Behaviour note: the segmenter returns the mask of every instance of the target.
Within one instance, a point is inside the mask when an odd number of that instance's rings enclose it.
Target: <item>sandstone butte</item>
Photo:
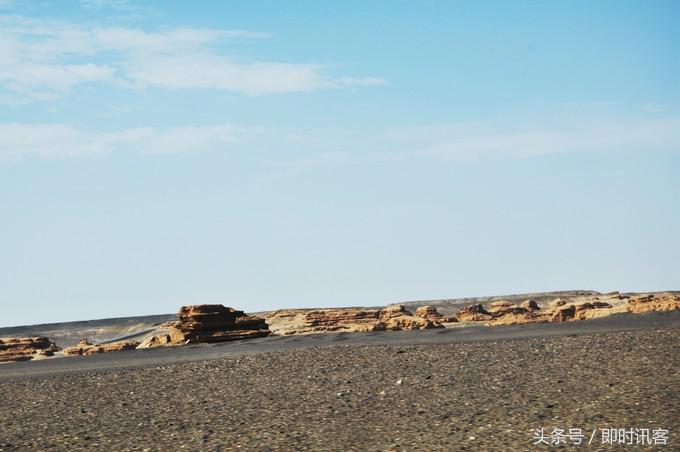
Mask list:
[[[51,356],[56,352],[60,350],[54,343],[45,337],[32,337],[28,338],[0,338],[0,362],[18,361],[22,361]]]
[[[179,309],[178,321],[163,324],[158,332],[142,341],[137,348],[144,348],[202,342],[221,342],[268,336],[271,332],[264,319],[260,317],[247,315],[243,312],[218,304],[197,305],[183,306]]]

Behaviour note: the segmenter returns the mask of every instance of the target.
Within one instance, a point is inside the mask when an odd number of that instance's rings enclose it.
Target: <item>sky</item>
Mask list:
[[[219,303],[252,312],[279,308],[378,305],[405,301],[576,289],[639,291],[680,289],[680,3],[673,1],[524,2],[382,1],[137,1],[113,0],[49,1],[0,0],[0,326],[177,312],[180,304]]]

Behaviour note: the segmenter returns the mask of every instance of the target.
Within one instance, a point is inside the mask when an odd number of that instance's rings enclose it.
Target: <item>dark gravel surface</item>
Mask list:
[[[5,450],[305,450],[532,450],[532,430],[539,427],[581,428],[585,431],[605,427],[660,427],[670,430],[668,450],[680,449],[680,341],[680,328],[656,330],[438,345],[360,345],[307,348],[147,367],[87,371],[51,376],[11,377],[0,380],[1,421],[0,449]]]

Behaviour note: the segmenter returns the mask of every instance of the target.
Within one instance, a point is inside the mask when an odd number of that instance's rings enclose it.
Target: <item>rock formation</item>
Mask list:
[[[416,316],[433,321],[439,323],[449,323],[456,322],[459,320],[454,316],[444,316],[439,313],[437,309],[433,306],[422,306],[417,308],[415,312]]]
[[[533,300],[527,300],[523,302],[519,305],[519,306],[530,311],[535,311],[540,309],[537,303]]]
[[[201,305],[181,306],[179,313],[179,320],[172,325],[170,337],[172,343],[201,342],[219,342],[268,336],[271,332],[267,324],[263,318],[247,315],[242,311],[216,304],[208,305]]]
[[[615,292],[609,294],[582,296],[567,300],[561,298],[555,299],[542,308],[534,300],[526,300],[518,306],[504,300],[492,302],[486,309],[480,304],[467,306],[459,310],[456,315],[459,320],[469,322],[483,322],[487,325],[510,325],[545,322],[556,323],[562,322],[594,319],[620,313],[666,312],[680,309],[680,296],[674,293],[662,293],[639,295],[631,297]]]
[[[148,337],[141,342],[137,347],[138,349],[151,348],[170,345],[173,345],[170,334],[157,333],[156,335]]]
[[[74,346],[63,349],[65,355],[86,355],[84,356],[100,353],[131,350],[136,349],[140,342],[132,341],[123,341],[101,344],[92,344],[86,339],[81,339],[79,343]]]
[[[429,329],[434,328],[444,328],[441,324],[432,320],[415,316],[402,305],[392,305],[380,310],[379,322],[376,326],[376,330],[389,330],[391,331],[404,330]]]
[[[466,306],[460,309],[456,315],[458,321],[465,322],[488,321],[492,320],[493,316],[480,304],[473,304],[475,305]]]
[[[305,312],[303,319],[304,324],[302,326],[310,332],[333,331],[349,331],[354,332],[371,331],[375,331],[380,318],[380,310],[374,309],[348,309],[338,310],[328,309],[326,310],[314,310]]]
[[[55,352],[61,350],[54,343],[45,337],[31,337],[29,338],[0,338],[0,362],[19,361],[32,360],[30,359],[52,356]]]
[[[267,316],[267,321],[275,333],[281,335],[318,333],[325,332],[358,332],[407,330],[437,328],[443,327],[439,321],[414,315],[402,305],[392,305],[381,309],[362,309],[358,308],[340,309],[290,310],[275,311]]]
[[[637,313],[654,312],[666,312],[680,309],[680,296],[672,294],[665,293],[663,294],[653,294],[631,297],[628,301],[626,308],[627,312]]]

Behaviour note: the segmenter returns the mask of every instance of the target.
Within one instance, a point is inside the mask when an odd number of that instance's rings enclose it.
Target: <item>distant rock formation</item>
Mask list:
[[[324,310],[314,310],[303,313],[301,329],[306,330],[305,332],[340,331],[362,332],[375,331],[380,318],[380,310],[374,309],[351,309],[341,310],[328,309]]]
[[[666,312],[680,309],[680,296],[671,294],[648,294],[650,295],[635,296],[629,299],[626,309],[629,312],[635,313],[656,312]]]
[[[363,309],[359,308],[341,309],[291,310],[283,310],[275,311],[267,316],[267,321],[275,334],[283,335],[319,333],[324,332],[358,332],[408,330],[438,328],[444,327],[438,321],[414,315],[402,305],[393,305],[380,309]]]
[[[415,312],[416,316],[433,321],[439,323],[449,323],[456,322],[459,320],[454,316],[444,316],[439,313],[435,306],[426,305],[428,306],[422,306],[417,308]]]
[[[45,337],[32,337],[28,338],[0,338],[0,362],[23,361],[50,356],[61,349],[53,342]]]
[[[473,305],[467,306],[460,309],[456,315],[457,319],[462,322],[488,321],[493,319],[492,314],[485,309],[481,304],[475,304]]]
[[[218,304],[197,305],[183,306],[179,309],[178,321],[163,324],[154,335],[145,339],[137,348],[148,348],[189,343],[206,342],[221,342],[268,336],[271,332],[268,325],[263,318],[247,315],[243,312]]]
[[[503,300],[492,302],[487,309],[479,303],[461,308],[456,315],[460,321],[469,322],[482,322],[490,326],[548,322],[553,323],[594,319],[620,313],[666,312],[680,309],[680,296],[672,293],[663,293],[640,295],[629,297],[616,292],[601,295],[585,295],[570,300],[566,300],[561,298],[555,299],[542,308],[534,300],[527,300],[518,305]]]
[[[170,345],[173,345],[171,338],[169,334],[161,334],[163,333],[148,337],[141,342],[137,347],[138,349],[151,348]]]
[[[402,305],[390,305],[380,311],[379,323],[376,326],[376,330],[388,330],[392,331],[425,329],[438,328],[443,328],[443,325],[435,321],[417,316],[415,316]]]
[[[99,353],[133,350],[137,348],[140,342],[134,341],[123,341],[101,344],[92,344],[86,339],[81,339],[79,343],[71,347],[66,348],[62,351],[67,355],[91,355]]]

